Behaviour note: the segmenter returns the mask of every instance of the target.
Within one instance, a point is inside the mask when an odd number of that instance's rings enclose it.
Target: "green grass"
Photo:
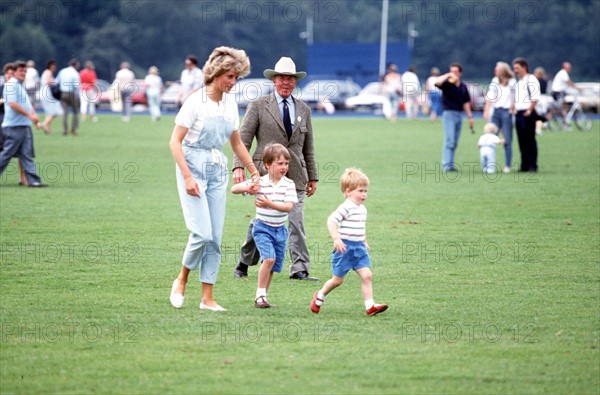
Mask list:
[[[185,307],[175,311],[167,301],[172,280],[177,275],[187,236],[176,191],[173,162],[168,148],[173,116],[152,124],[147,116],[135,116],[128,125],[107,114],[96,124],[85,123],[78,138],[35,133],[36,159],[50,188],[33,190],[19,187],[13,164],[0,179],[0,313],[2,328],[0,343],[0,393],[326,393],[581,394],[600,393],[600,270],[599,263],[600,227],[600,129],[597,121],[590,133],[547,133],[538,139],[540,172],[534,176],[515,173],[489,178],[478,170],[477,134],[463,133],[456,156],[463,172],[448,177],[439,172],[442,138],[441,125],[423,121],[400,121],[395,125],[371,119],[314,119],[320,179],[317,192],[305,205],[307,235],[312,257],[311,274],[326,280],[330,275],[329,248],[325,220],[342,199],[337,181],[347,166],[361,167],[370,177],[368,234],[372,252],[375,299],[390,304],[388,312],[375,317],[365,317],[357,275],[349,274],[345,284],[330,295],[319,316],[311,313],[308,305],[318,283],[289,281],[286,268],[273,282],[270,298],[279,308],[258,311],[253,306],[257,270],[251,270],[250,281],[235,280],[231,274],[253,207],[251,198],[229,195],[220,276],[214,291],[217,301],[229,310],[221,314],[198,310],[200,288],[195,271],[188,287]]]

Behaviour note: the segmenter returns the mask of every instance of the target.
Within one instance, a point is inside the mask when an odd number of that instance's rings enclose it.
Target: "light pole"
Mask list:
[[[387,36],[388,14],[388,4],[389,4],[388,0],[382,0],[382,16],[381,29],[380,48],[379,71],[379,76],[382,76],[384,74],[385,70],[387,43]]]
[[[298,36],[302,39],[306,39],[306,41],[307,45],[312,45],[314,41],[313,36],[314,30],[313,23],[313,19],[312,15],[308,15],[306,19],[306,31],[301,32]]]
[[[411,61],[412,59],[412,52],[414,48],[414,39],[418,37],[419,35],[418,30],[417,32],[414,28],[414,23],[415,22],[411,21],[408,24],[408,30],[407,34],[408,38],[408,48],[411,55]]]

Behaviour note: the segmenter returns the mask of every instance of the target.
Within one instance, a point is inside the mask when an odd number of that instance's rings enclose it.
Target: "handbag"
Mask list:
[[[55,83],[50,85],[50,90],[52,95],[55,99],[60,100],[61,96],[61,94],[60,85]]]

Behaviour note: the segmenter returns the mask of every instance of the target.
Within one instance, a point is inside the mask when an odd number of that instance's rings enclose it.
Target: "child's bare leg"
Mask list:
[[[268,289],[272,278],[272,268],[276,259],[264,259],[259,270],[258,277],[258,288]]]
[[[260,308],[268,308],[272,306],[267,300],[267,292],[271,282],[273,274],[272,269],[275,262],[275,258],[263,259],[258,275],[258,281],[257,288],[255,296],[255,307]]]
[[[325,283],[320,291],[320,293],[324,296],[328,295],[332,290],[342,285],[344,280],[344,277],[340,277],[333,275],[332,278]]]
[[[267,293],[270,287],[271,281],[272,283],[273,273],[275,272],[271,271],[270,271],[267,284],[266,289],[267,291]]]
[[[367,267],[356,270],[357,273],[361,279],[362,285],[362,290],[364,301],[364,303],[367,315],[372,316],[378,314],[387,310],[388,306],[385,304],[375,304],[373,299],[372,280],[372,273],[370,268]]]
[[[361,287],[363,298],[365,302],[373,300],[372,279],[372,273],[370,268],[366,267],[356,270],[356,274],[357,273],[361,279]]]
[[[311,302],[311,309],[314,313],[318,313],[325,299],[326,295],[336,288],[343,284],[344,278],[345,277],[341,277],[333,275],[331,279],[326,282],[323,286],[321,290],[320,290],[315,293]]]

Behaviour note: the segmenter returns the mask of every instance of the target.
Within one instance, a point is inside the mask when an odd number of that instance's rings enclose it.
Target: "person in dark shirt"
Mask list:
[[[466,85],[461,81],[462,73],[462,66],[457,63],[450,64],[450,71],[438,78],[435,85],[441,89],[442,93],[442,97],[444,140],[442,155],[442,171],[457,171],[454,158],[461,132],[463,112],[467,114],[469,125],[472,129],[474,125],[470,104],[470,96]]]
[[[534,71],[534,75],[538,80],[540,84],[541,94],[547,94],[548,92],[547,87],[548,89],[548,81],[547,74],[544,68],[540,67],[536,67]]]

